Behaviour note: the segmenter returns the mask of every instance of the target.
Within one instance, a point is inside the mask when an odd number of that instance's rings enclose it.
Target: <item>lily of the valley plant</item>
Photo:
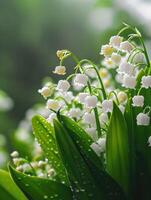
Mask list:
[[[150,184],[151,178],[151,125],[150,121],[151,113],[151,66],[148,54],[141,34],[137,29],[125,24],[124,28],[116,35],[111,37],[108,44],[102,46],[100,53],[103,57],[102,63],[97,65],[87,59],[81,60],[68,50],[61,50],[57,51],[57,56],[61,62],[51,71],[61,77],[57,85],[48,82],[38,91],[46,100],[46,106],[51,112],[50,116],[46,119],[41,116],[34,116],[32,121],[34,134],[44,153],[44,157],[37,157],[30,161],[24,158],[20,157],[18,151],[12,152],[13,164],[8,166],[12,178],[17,185],[22,191],[26,197],[22,196],[15,199],[25,199],[40,200],[45,199],[68,200],[148,200],[151,198],[151,188]],[[75,63],[74,72],[66,78],[66,61],[70,56]],[[123,32],[128,33],[126,38],[122,38]]]

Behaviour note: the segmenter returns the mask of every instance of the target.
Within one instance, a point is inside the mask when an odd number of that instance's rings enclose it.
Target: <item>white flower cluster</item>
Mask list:
[[[128,40],[124,41],[123,40],[125,39],[118,35],[114,36],[113,35],[110,39],[109,44],[103,45],[101,49],[101,55],[104,55],[105,59],[104,58],[103,64],[108,68],[115,68],[117,73],[116,76],[116,81],[121,84],[121,86],[127,89],[132,89],[136,90],[137,83],[137,79],[139,72],[139,64],[143,64],[141,63],[145,61],[144,60],[143,50],[138,51],[139,48],[138,48]],[[146,126],[150,124],[150,118],[149,113],[144,113],[144,110],[143,112],[138,114],[136,118],[137,125],[141,125]],[[145,106],[144,101],[144,96],[139,94],[132,97],[132,103],[133,107],[139,107],[143,108]],[[140,86],[140,92],[142,88],[149,89],[151,88],[151,75],[145,75],[141,77]],[[123,100],[127,97],[120,92],[117,95],[120,103],[122,103],[121,97]],[[123,113],[124,111],[124,107],[120,105],[119,108],[120,108]]]
[[[23,158],[19,157],[19,153],[16,151],[15,151],[11,153],[11,156],[13,160],[13,162],[16,168],[16,170],[23,172],[23,173],[35,175],[41,178],[51,178],[49,179],[55,178],[55,174],[56,176],[54,169],[49,165],[51,164],[49,164],[47,159],[44,160],[46,161],[41,161],[43,160],[29,162],[29,161]]]
[[[63,114],[73,119],[82,126],[85,130],[92,138],[94,142],[90,147],[98,154],[104,152],[105,146],[105,136],[108,129],[109,120],[113,109],[113,102],[115,101],[124,116],[127,103],[131,100],[132,104],[132,109],[139,109],[139,113],[136,117],[136,122],[138,126],[148,126],[150,123],[150,109],[147,104],[144,96],[141,90],[146,90],[151,89],[151,77],[150,73],[145,71],[144,66],[148,66],[145,62],[145,52],[142,47],[138,47],[130,40],[125,40],[119,34],[111,37],[108,44],[102,46],[100,54],[105,57],[103,63],[105,67],[101,67],[96,65],[89,60],[85,59],[80,61],[74,55],[74,59],[76,58],[76,65],[74,68],[74,73],[63,79],[59,80],[57,85],[53,89],[53,96],[52,93],[52,88],[50,85],[46,85],[39,91],[44,98],[48,98],[46,106],[51,112],[47,120],[48,122],[52,123],[54,118],[56,118],[56,114],[59,110]],[[55,68],[54,73],[60,75],[66,75],[66,68],[63,64],[64,60],[64,53],[59,49],[59,59],[61,60],[60,65]],[[143,71],[142,76],[140,76],[140,67]],[[74,54],[68,51],[67,50],[69,56]]]

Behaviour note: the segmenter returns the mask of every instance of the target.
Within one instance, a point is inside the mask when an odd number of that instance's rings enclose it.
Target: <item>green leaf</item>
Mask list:
[[[126,194],[129,195],[130,189],[130,167],[129,150],[128,133],[126,123],[123,115],[116,104],[114,102],[113,112],[111,116],[111,118],[107,135],[107,144],[106,150],[107,166],[107,170],[110,175],[120,184]]]
[[[104,171],[100,157],[96,155],[92,149],[91,150],[90,146],[93,142],[93,141],[89,135],[73,120],[65,116],[61,115],[60,116],[59,118],[63,125],[69,132],[73,140],[76,144],[79,149],[81,154],[84,156],[86,161],[87,161],[87,165],[88,165],[95,179],[100,187],[100,191],[102,192],[105,197],[105,200],[111,200],[115,199],[118,200],[122,200],[126,199],[124,193],[122,189],[119,185],[109,174]]]
[[[94,199],[96,200],[100,200],[102,196],[100,189],[92,175],[86,162],[82,155],[80,153],[76,145],[73,141],[71,137],[69,132],[66,131],[66,130],[59,121],[54,120],[54,125],[56,136],[57,141],[62,157],[62,159],[69,175],[69,179],[71,183],[72,188],[75,195],[78,200],[90,200]]]
[[[0,170],[0,199],[3,200],[26,200],[26,197],[24,195],[14,183],[9,175],[9,173],[3,170]]]
[[[68,178],[67,178],[65,169],[59,154],[58,149],[56,142],[54,131],[52,126],[41,116],[37,115],[38,116],[34,116],[32,120],[32,124],[35,136],[37,138],[38,142],[41,146],[45,155],[48,159],[50,163],[56,172],[59,180],[62,182],[66,183],[68,186]]]
[[[73,120],[63,115],[60,115],[60,118],[61,122],[70,133],[70,134],[74,141],[81,151],[85,157],[87,157],[91,158],[91,160],[98,168],[102,169],[103,167],[101,159],[90,147],[90,145],[94,142],[90,136]]]
[[[49,199],[57,200],[61,200],[59,199],[66,200],[72,200],[72,193],[70,189],[70,188],[63,184],[47,179],[40,178],[32,176],[29,176],[17,171],[11,166],[9,166],[9,169],[12,177],[15,182],[18,186],[23,192],[27,197],[28,199],[33,200],[39,200],[46,199],[51,200]],[[20,198],[19,200],[21,200]]]
[[[151,137],[151,124],[148,126],[138,126],[136,122],[136,117],[141,111],[142,113],[144,108],[139,108],[133,107],[134,117],[135,135],[137,158],[137,180],[136,178],[137,184],[137,192],[138,196],[143,196],[144,199],[149,200],[149,199],[151,195],[150,185],[151,173],[151,149],[148,145],[148,139],[150,135]],[[144,96],[144,104],[150,106],[151,106],[151,100],[150,102],[151,96],[151,89],[147,89],[143,88],[139,94]]]

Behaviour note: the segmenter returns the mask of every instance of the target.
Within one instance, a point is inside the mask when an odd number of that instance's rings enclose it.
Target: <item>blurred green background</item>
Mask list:
[[[132,1],[127,1],[124,3],[123,1],[101,0],[0,0],[0,90],[4,91],[10,96],[13,101],[13,108],[5,112],[2,108],[0,112],[0,134],[4,134],[7,139],[7,148],[10,149],[10,139],[20,120],[24,118],[25,111],[37,102],[44,102],[40,95],[36,92],[41,86],[42,79],[46,76],[50,76],[56,79],[51,72],[53,67],[57,65],[56,51],[59,49],[68,49],[76,53],[78,57],[92,59],[98,63],[100,58],[99,53],[101,45],[107,42],[110,36],[116,34],[117,32],[122,26],[123,21],[136,26],[141,29],[147,41],[150,41],[150,28],[147,21],[146,16],[141,15],[136,9],[134,11]],[[137,0],[133,0],[140,8],[142,3],[150,4],[150,2]],[[73,66],[71,60],[67,64],[68,70],[72,69]]]

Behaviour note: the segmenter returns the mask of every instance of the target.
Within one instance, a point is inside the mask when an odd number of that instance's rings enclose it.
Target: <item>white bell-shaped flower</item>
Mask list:
[[[141,80],[142,87],[147,89],[147,88],[151,87],[151,75],[147,75],[149,76],[143,76]]]
[[[111,55],[113,52],[113,47],[111,45],[107,44],[105,46],[104,44],[101,48],[101,50],[100,54],[105,56],[106,57],[112,56]]]
[[[85,130],[91,138],[95,141],[98,139],[96,127],[87,127]]]
[[[74,84],[79,85],[77,86],[82,86],[83,87],[87,85],[87,83],[88,77],[84,74],[76,74],[75,78],[74,79]]]
[[[128,98],[126,93],[122,91],[120,91],[117,95],[118,100],[120,103],[124,103],[127,99]]]
[[[99,117],[100,124],[103,125],[106,123],[107,123],[108,119],[108,115],[106,113],[102,113]]]
[[[121,56],[118,54],[114,52],[113,52],[111,56],[111,60],[115,63],[113,64],[119,65],[121,61]]]
[[[69,103],[71,103],[71,102],[74,98],[72,91],[67,91],[69,92],[61,92],[57,93],[57,97],[61,97],[64,98],[65,101]]]
[[[47,108],[50,109],[57,111],[60,109],[60,105],[58,101],[53,99],[48,99],[46,105]]]
[[[82,111],[78,108],[71,108],[68,113],[68,116],[74,118],[79,119],[81,117],[82,113]]]
[[[111,100],[104,100],[102,103],[102,108],[103,112],[107,113],[108,112],[112,112],[113,108],[113,101]]]
[[[123,86],[127,88],[134,89],[136,85],[136,78],[134,76],[130,76],[126,74],[125,74],[123,78]]]
[[[150,123],[150,116],[149,118],[148,114],[143,113],[139,113],[136,118],[137,122],[137,125],[148,126]]]
[[[95,108],[97,105],[98,100],[96,96],[92,95],[93,96],[87,96],[85,99],[85,107],[91,108]]]
[[[114,69],[116,66],[112,59],[110,58],[105,58],[102,63],[106,68],[110,69]]]
[[[106,147],[106,138],[99,138],[97,141],[97,143],[100,147],[101,152],[104,152]]]
[[[120,63],[119,67],[118,72],[120,72],[130,75],[132,75],[134,70],[134,66],[131,64],[125,61],[124,61]]]
[[[70,87],[70,85],[68,81],[66,80],[59,80],[58,84],[56,89],[61,92],[67,92]]]
[[[66,73],[66,67],[64,66],[56,66],[54,71],[52,72],[59,75],[65,75]]]
[[[86,124],[90,124],[94,125],[95,123],[95,118],[94,114],[90,113],[87,113],[87,112],[83,115],[83,119],[82,117],[84,123]]]
[[[78,97],[77,98],[78,102],[80,103],[84,103],[87,96],[89,96],[89,94],[87,93],[79,93]]]
[[[109,73],[107,69],[105,68],[100,68],[99,73],[99,74],[101,78],[105,78],[109,76]]]
[[[115,48],[119,48],[121,43],[123,39],[121,36],[117,35],[113,36],[110,38],[110,40],[109,44],[113,46]]]
[[[138,96],[134,96],[132,99],[133,103],[132,105],[135,107],[143,107],[144,105],[144,96],[140,95],[136,95]]]
[[[128,41],[123,41],[125,42],[121,42],[120,46],[120,50],[122,50],[122,51],[130,53],[131,52],[133,48],[132,44]]]
[[[38,91],[45,99],[50,96],[51,96],[52,92],[50,88],[48,86],[44,86],[43,88],[38,90]]]
[[[91,78],[95,78],[96,76],[96,72],[92,65],[88,64],[87,64],[85,65],[84,66],[85,74]]]

